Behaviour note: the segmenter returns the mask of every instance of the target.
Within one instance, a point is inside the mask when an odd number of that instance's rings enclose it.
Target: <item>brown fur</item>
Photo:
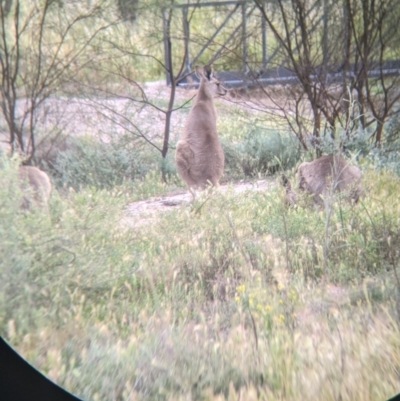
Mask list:
[[[227,91],[211,74],[211,69],[208,65],[204,67],[196,67],[196,74],[200,80],[200,84],[198,92],[188,116],[183,132],[180,139],[177,144],[175,157],[178,173],[182,179],[187,185],[190,191],[197,189],[204,189],[209,182],[214,186],[218,186],[220,178],[222,177],[224,166],[224,154],[217,134],[216,125],[217,115],[212,97],[225,95]]]
[[[343,191],[348,190],[350,198],[357,202],[361,194],[361,189],[360,185],[362,176],[361,172],[357,167],[349,165],[347,161],[342,157],[338,155],[327,155],[319,158],[311,162],[303,162],[298,168],[298,185],[300,190],[304,190],[313,195],[313,199],[316,204],[323,205],[321,195],[326,195],[330,189],[334,191]]]
[[[21,183],[21,188],[24,194],[24,195],[21,201],[21,209],[30,209],[34,203],[39,206],[44,207],[47,211],[52,188],[51,182],[49,176],[44,171],[32,166],[20,166],[18,170],[18,177]]]

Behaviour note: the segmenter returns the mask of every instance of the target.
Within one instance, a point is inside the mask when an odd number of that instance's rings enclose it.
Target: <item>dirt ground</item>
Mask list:
[[[110,142],[110,135],[117,135],[128,132],[135,136],[135,126],[140,128],[143,134],[150,139],[161,139],[163,135],[165,115],[156,108],[133,103],[126,94],[121,93],[121,97],[111,97],[106,99],[72,98],[53,97],[48,99],[42,113],[38,118],[40,122],[37,127],[37,131],[49,135],[59,132],[65,135],[77,136],[82,135],[96,135],[105,143]],[[177,207],[189,207],[192,200],[191,195],[186,189],[180,189],[165,195],[130,203],[125,207],[120,224],[127,229],[133,229],[156,221],[158,216]],[[337,308],[349,301],[350,292],[346,289],[332,284],[327,284],[324,288],[323,297],[313,301],[297,315],[302,322],[311,320],[318,324],[316,318],[318,314],[325,313],[328,309]],[[217,190],[223,193],[232,189],[236,195],[247,191],[267,191],[277,185],[274,179],[250,182],[243,182],[220,186]],[[170,89],[166,86],[164,81],[145,83],[144,89],[148,98],[161,102],[159,108],[164,108],[169,98]],[[232,93],[225,98],[219,100],[225,106],[229,108],[232,103],[240,107],[246,107],[246,103],[259,100],[259,96],[245,97]],[[187,115],[187,110],[178,110],[172,114],[171,129],[171,139],[175,140]],[[196,90],[177,88],[176,95],[176,104],[181,105],[188,101],[196,94]],[[8,150],[8,126],[0,116],[0,150]],[[263,107],[274,109],[276,104],[264,96],[263,101]],[[27,104],[22,99],[18,105],[17,114],[22,115]]]
[[[166,86],[165,80],[144,83],[143,90],[147,98],[154,106],[144,102],[138,94],[130,93],[130,88],[115,88],[114,94],[106,97],[82,96],[52,96],[47,99],[35,116],[35,130],[37,146],[58,135],[67,136],[95,135],[102,141],[108,143],[113,135],[129,134],[133,139],[143,136],[150,140],[163,141],[165,114],[160,110],[166,108],[170,94],[170,88]],[[223,106],[219,113],[224,113],[225,109],[229,108],[233,105],[240,108],[256,110],[260,107],[263,110],[276,110],[276,102],[272,102],[269,98],[255,91],[249,93],[241,94],[236,90],[231,90],[226,96],[218,100]],[[176,140],[187,114],[192,98],[196,95],[196,90],[177,87],[175,97],[175,110],[171,117],[171,140]],[[0,150],[8,150],[9,128],[4,118],[0,114]],[[20,99],[17,104],[16,112],[17,118],[22,119],[29,108],[29,99]],[[25,126],[24,135],[28,136],[29,127]]]
[[[356,299],[362,299],[364,292],[359,289],[352,291],[346,288],[330,283],[320,283],[319,288],[319,295],[315,298],[308,299],[303,307],[300,307],[296,312],[297,321],[302,324],[312,325],[313,329],[317,334],[320,329],[320,324],[318,316],[323,316],[327,313],[340,313],[340,309]],[[149,224],[154,224],[162,213],[166,213],[177,207],[185,208],[189,208],[192,201],[191,193],[184,189],[179,189],[163,196],[150,198],[145,200],[129,203],[124,210],[123,217],[120,222],[125,229],[134,229]],[[221,186],[215,190],[224,193],[232,189],[235,195],[249,191],[267,191],[277,185],[276,180],[270,179],[268,180],[260,180],[252,182],[243,182]],[[283,271],[274,271],[274,276],[285,289],[291,279],[290,278],[287,270]],[[373,287],[378,284],[370,283]]]
[[[131,203],[126,206],[124,222],[128,227],[138,227],[155,221],[159,213],[168,212],[171,208],[183,205],[189,206],[192,201],[192,197],[189,191],[185,189],[180,189],[164,196],[154,197],[144,200]],[[224,193],[232,188],[235,195],[247,191],[267,191],[272,188],[275,184],[274,180],[259,180],[254,182],[242,182],[234,184],[222,185],[216,190]]]

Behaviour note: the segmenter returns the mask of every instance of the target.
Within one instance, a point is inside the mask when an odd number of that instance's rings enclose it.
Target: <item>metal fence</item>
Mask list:
[[[177,85],[182,87],[191,86],[197,87],[198,80],[192,70],[198,60],[235,15],[239,14],[240,22],[229,33],[227,37],[209,59],[208,63],[212,63],[220,57],[222,52],[235,39],[240,41],[241,62],[242,66],[240,71],[223,71],[218,74],[220,79],[228,88],[239,87],[254,87],[260,85],[273,85],[294,84],[298,82],[298,78],[284,62],[278,62],[279,46],[274,49],[268,55],[267,40],[267,25],[265,19],[261,14],[254,1],[238,0],[229,0],[231,1],[210,2],[174,5],[174,9],[181,10],[182,16],[182,27],[185,55],[184,63],[185,67],[181,75],[177,79]],[[226,14],[224,19],[213,31],[208,27],[208,35],[200,49],[195,54],[191,55],[191,44],[189,12],[204,8],[212,8],[217,11],[224,7]],[[309,77],[311,81],[319,81],[323,79],[326,84],[342,81],[344,77],[349,80],[356,77],[361,67],[350,63],[344,73],[342,65],[331,65],[323,69],[316,67],[315,74]],[[256,70],[249,69],[248,50],[248,23],[249,19],[258,19],[258,26],[256,34],[260,36],[261,48],[261,58],[258,63],[260,67]],[[400,76],[400,60],[389,60],[384,62],[371,62],[368,68],[368,77],[391,76]],[[165,63],[167,67],[169,58],[168,49],[168,42],[166,26],[167,20],[166,14],[167,8],[163,8],[164,37],[164,53]],[[320,24],[326,24],[327,16],[325,12],[311,21],[310,32],[319,28]],[[328,51],[327,38],[325,34],[321,44],[324,60]],[[322,4],[320,0],[316,0],[307,12],[307,16],[315,12],[317,6]],[[170,78],[167,71],[166,76],[167,85],[170,85]],[[295,27],[290,33],[295,35]],[[292,51],[298,51],[295,47]]]

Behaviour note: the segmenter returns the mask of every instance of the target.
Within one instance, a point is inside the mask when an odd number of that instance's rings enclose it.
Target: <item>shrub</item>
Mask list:
[[[74,141],[70,136],[62,134],[54,135],[50,134],[45,137],[38,135],[38,142],[36,146],[34,161],[37,166],[42,169],[51,172],[55,167],[57,157],[60,153],[65,152],[69,149],[72,150]]]
[[[400,116],[397,112],[388,122],[384,134],[383,143],[380,148],[372,147],[367,156],[372,162],[375,168],[379,170],[390,169],[400,176]]]
[[[248,129],[241,139],[230,142],[222,139],[222,143],[225,155],[225,168],[227,176],[236,177],[253,177],[259,174],[272,174],[279,170],[284,170],[290,168],[299,160],[300,154],[297,140],[294,136],[288,133],[281,133],[272,129],[266,129],[260,126],[256,126]]]
[[[374,127],[370,126],[363,129],[359,121],[355,120],[355,127],[349,133],[340,128],[335,130],[335,138],[332,138],[331,131],[327,130],[324,135],[321,136],[319,146],[320,150],[325,154],[333,154],[337,153],[340,146],[342,146],[344,152],[348,158],[356,158],[360,163],[367,159],[372,166],[377,170],[391,170],[400,176],[400,116],[397,112],[393,117],[389,118],[386,124],[383,133],[382,142],[378,148],[372,140],[374,131]]]
[[[390,273],[399,258],[399,181],[393,173],[365,171],[368,198],[355,207],[338,203],[328,221],[326,212],[302,208],[285,208],[282,203],[283,190],[278,186],[267,192],[249,191],[239,194],[228,191],[198,198],[194,204],[167,209],[132,229],[120,224],[123,207],[128,201],[131,188],[124,183],[112,190],[84,187],[78,192],[71,189],[63,198],[55,191],[51,203],[51,221],[33,213],[18,213],[15,206],[14,181],[16,166],[7,163],[1,176],[5,183],[0,190],[0,285],[0,333],[30,362],[53,380],[84,399],[139,399],[143,400],[210,399],[278,400],[313,399],[328,400],[338,398],[357,400],[387,399],[395,391],[400,365],[400,346],[392,293],[396,283]],[[134,182],[135,196],[149,196],[163,189],[154,172]],[[373,276],[383,296],[372,298],[368,286],[355,288],[364,297],[354,296],[349,281],[356,286],[367,276]],[[324,295],[328,288],[340,282],[344,296],[332,300]],[[320,284],[325,256],[327,264],[327,287]],[[391,355],[391,364],[387,365],[387,355]]]
[[[56,183],[60,186],[72,187],[77,190],[84,186],[89,186],[101,189],[109,189],[121,184],[125,181],[143,177],[148,171],[157,167],[158,155],[149,148],[144,150],[136,147],[125,138],[113,140],[109,143],[104,143],[99,141],[92,137],[84,137],[71,140],[71,146],[65,151],[59,152],[54,167],[53,173]]]

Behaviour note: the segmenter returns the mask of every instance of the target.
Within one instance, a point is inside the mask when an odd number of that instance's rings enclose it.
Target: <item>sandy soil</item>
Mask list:
[[[171,208],[183,205],[189,205],[192,201],[192,197],[188,190],[180,189],[163,196],[150,198],[145,200],[135,202],[128,204],[125,210],[125,214],[124,223],[130,227],[138,227],[155,221],[159,213],[168,212]],[[266,191],[273,187],[276,183],[272,180],[259,180],[254,182],[243,182],[235,184],[226,185],[222,185],[216,190],[225,193],[231,187],[236,195],[246,191]]]

